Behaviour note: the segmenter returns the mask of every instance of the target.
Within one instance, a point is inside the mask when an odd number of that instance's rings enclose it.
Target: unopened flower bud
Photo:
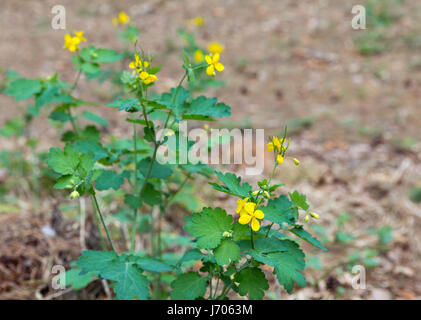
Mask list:
[[[293,160],[296,166],[297,164],[297,166],[300,165],[300,162],[297,158],[293,158]]]
[[[67,185],[66,188],[67,189],[71,189],[74,188],[70,185]]]
[[[270,196],[269,192],[265,191],[264,192],[264,197],[268,199],[270,198]]]
[[[224,231],[226,232],[223,232],[223,237],[227,238],[231,238],[232,237],[232,233],[228,231]]]
[[[319,219],[319,215],[316,213],[312,212],[308,213],[311,214],[309,215],[316,219]]]
[[[308,222],[309,221],[309,217],[307,214],[304,219],[305,222]]]
[[[207,132],[209,129],[209,125],[205,124],[204,127],[204,128]]]
[[[260,190],[256,190],[252,192],[253,197],[254,196],[257,196],[258,195]]]
[[[284,159],[284,157],[280,154],[279,154],[276,159],[276,160],[279,165],[283,163]]]
[[[70,199],[74,199],[79,198],[80,194],[79,195],[78,191],[74,190],[70,195]]]
[[[71,186],[75,185],[75,183],[73,179],[70,180],[70,185],[73,185]]]

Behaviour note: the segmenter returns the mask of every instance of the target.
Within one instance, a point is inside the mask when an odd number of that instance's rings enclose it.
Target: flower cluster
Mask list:
[[[71,52],[74,52],[79,50],[79,45],[82,41],[86,42],[87,40],[84,36],[84,32],[82,31],[75,31],[73,32],[74,36],[70,35],[72,34],[67,33],[64,38],[64,45],[63,49],[67,49]]]
[[[112,20],[112,24],[116,26],[120,25],[124,25],[130,22],[130,17],[123,11],[119,13],[118,17],[113,17]]]
[[[270,152],[274,152],[274,153],[276,157],[276,161],[277,165],[279,165],[283,163],[285,156],[286,151],[288,150],[290,142],[290,140],[286,141],[285,137],[280,139],[279,137],[275,136],[273,136],[271,141],[267,145],[267,151]],[[292,158],[293,162],[298,166],[300,162],[297,158]]]
[[[134,69],[135,69],[143,83],[147,85],[148,85],[158,80],[157,76],[154,74],[148,73],[147,69],[149,68],[150,64],[149,62],[143,59],[142,60],[138,54],[134,54],[134,61],[130,62],[129,67],[129,68]]]
[[[252,202],[248,202],[249,198],[244,198],[246,199],[239,199],[237,202],[237,207],[236,212],[240,214],[240,217],[238,221],[241,224],[245,225],[251,223],[250,225],[253,231],[258,231],[260,228],[260,222],[257,220],[260,219],[260,220],[264,218],[264,213],[260,210],[256,210],[256,203]]]

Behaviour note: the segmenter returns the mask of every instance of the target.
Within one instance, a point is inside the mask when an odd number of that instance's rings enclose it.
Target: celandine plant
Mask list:
[[[103,64],[122,60],[125,55],[110,49],[100,49],[92,46],[81,48],[82,43],[88,41],[81,30],[65,36],[64,48],[74,54],[73,62],[78,74],[72,86],[59,80],[57,76],[46,79],[25,79],[17,75],[7,87],[6,93],[21,101],[34,96],[35,105],[28,109],[37,114],[44,105],[54,105],[50,119],[71,124],[72,129],[61,134],[64,148],[50,148],[47,163],[55,173],[55,189],[68,189],[70,199],[90,197],[95,207],[100,227],[104,230],[107,242],[101,251],[85,250],[62,280],[76,289],[84,287],[95,278],[109,280],[117,299],[147,299],[151,298],[194,299],[226,299],[235,294],[253,299],[262,299],[270,286],[261,266],[270,266],[279,283],[290,293],[296,283],[302,287],[306,284],[303,272],[305,265],[304,255],[297,241],[289,238],[291,234],[323,250],[322,244],[303,228],[301,221],[308,222],[310,217],[318,219],[318,215],[310,211],[305,196],[296,191],[279,195],[275,192],[284,185],[271,183],[277,169],[286,158],[290,140],[285,137],[272,137],[267,146],[269,153],[273,154],[274,165],[270,178],[259,181],[256,190],[232,173],[215,172],[220,183],[209,182],[215,190],[237,197],[236,215],[228,214],[224,209],[206,207],[186,218],[184,229],[194,240],[183,256],[176,260],[165,252],[162,221],[177,197],[200,176],[210,180],[214,171],[203,163],[193,164],[189,163],[163,164],[157,161],[158,148],[165,145],[177,154],[184,150],[178,145],[167,145],[169,135],[184,135],[178,126],[182,120],[210,121],[230,115],[230,107],[216,99],[203,96],[195,97],[189,90],[188,84],[223,71],[224,67],[220,61],[221,46],[214,43],[210,53],[199,57],[196,47],[184,54],[183,75],[176,87],[159,95],[152,90],[161,67],[154,65],[153,57],[146,55],[143,49],[135,44],[135,51],[131,60],[120,74],[120,85],[124,87],[127,97],[115,100],[106,105],[128,114],[126,121],[132,129],[132,139],[102,138],[97,126],[89,125],[83,128],[78,120],[81,116],[101,126],[107,126],[106,120],[91,112],[78,112],[78,107],[92,104],[72,96],[82,73],[90,80],[104,76]],[[127,249],[107,222],[108,208],[103,205],[98,192],[110,190],[118,200],[118,194],[124,193],[124,205],[132,212],[129,218],[131,223],[130,239]],[[130,18],[123,12],[112,21],[116,25],[125,27],[121,34],[133,44],[134,26],[129,24]],[[145,236],[144,223],[150,236],[142,242],[148,245],[140,251],[136,245],[139,233]],[[200,271],[191,271],[198,261],[201,266]],[[191,64],[191,53],[196,56]],[[188,140],[189,148],[195,143]],[[291,158],[297,166],[299,160]],[[192,88],[197,89],[197,82]]]

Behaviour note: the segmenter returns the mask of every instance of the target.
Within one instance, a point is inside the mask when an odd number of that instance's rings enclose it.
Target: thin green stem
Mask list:
[[[170,205],[174,200],[175,196],[183,189],[189,179],[191,179],[191,175],[189,173],[185,178],[180,185],[177,190],[168,197],[166,207]]]
[[[274,222],[272,222],[269,227],[267,232],[265,236],[267,238],[273,225],[274,225]]]
[[[253,235],[254,231],[252,229],[250,225],[250,227],[251,243],[252,249],[254,249],[254,242]]]
[[[108,240],[113,251],[116,252],[116,251],[108,229],[106,225],[101,211],[95,194],[93,194],[92,197],[94,202],[99,216],[102,224],[105,230]]]
[[[212,285],[213,273],[210,273],[209,278],[209,288],[210,292],[209,295],[209,299],[212,299],[213,295]]]
[[[92,202],[93,206],[94,217],[95,223],[97,230],[99,236],[100,244],[102,250],[106,250],[106,246],[103,235],[101,231],[101,228],[99,219],[97,214],[95,214],[96,210],[96,206],[95,206],[94,202]]]
[[[136,195],[138,188],[138,179],[137,175],[138,171],[137,156],[137,131],[136,124],[137,123],[133,122],[133,133],[134,155],[134,162],[135,166],[134,171],[134,192]],[[135,247],[135,243],[137,224],[138,211],[136,207],[133,213],[133,223],[131,235],[131,241],[130,252],[134,252]],[[133,112],[133,120],[135,120],[135,115]]]
[[[218,276],[216,285],[213,299],[215,300],[217,295],[218,287],[219,287],[220,277]]]

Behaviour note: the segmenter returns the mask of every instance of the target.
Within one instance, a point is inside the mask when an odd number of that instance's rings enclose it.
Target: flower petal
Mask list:
[[[215,69],[213,65],[209,65],[206,70],[206,73],[210,76],[214,76],[215,74]]]
[[[220,55],[219,53],[215,53],[212,57],[212,61],[213,63],[217,63],[219,61]]]
[[[264,218],[264,214],[263,211],[259,210],[256,210],[254,213],[254,217],[258,219],[262,219]]]
[[[224,69],[224,65],[221,63],[217,62],[215,65],[216,70],[220,72],[222,72]]]
[[[244,214],[242,215],[241,215],[238,221],[239,223],[244,225],[249,223],[252,218],[252,216],[248,214]]]
[[[247,213],[252,214],[253,214],[254,211],[256,206],[256,203],[250,202],[249,202],[245,204],[244,208]]]
[[[207,55],[206,54],[205,59],[208,65],[211,65],[212,64],[212,60],[211,56]]]
[[[140,79],[145,80],[149,75],[147,72],[143,71],[139,74]]]
[[[272,142],[271,142],[267,144],[267,152],[272,152],[274,150],[274,146]]]
[[[278,164],[282,164],[284,160],[284,157],[280,154],[278,155],[276,160]]]
[[[240,214],[239,212],[240,216],[244,214],[248,214],[247,215],[249,214],[243,209],[245,208],[241,209]]]
[[[255,218],[253,216],[251,223],[251,227],[253,231],[258,231],[260,229],[260,225],[259,221]]]

